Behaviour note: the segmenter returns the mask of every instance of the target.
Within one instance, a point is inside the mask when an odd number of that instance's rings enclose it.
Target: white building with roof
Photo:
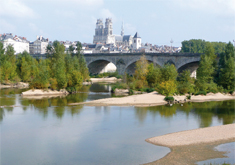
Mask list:
[[[133,49],[134,49],[138,50],[141,46],[141,38],[138,33],[137,31],[133,38]]]
[[[30,43],[30,54],[45,54],[46,52],[46,51],[49,41],[48,37],[47,39],[46,39],[41,36],[39,36],[41,37],[37,36],[37,39],[33,42]]]
[[[15,51],[15,54],[24,53],[22,52],[27,51],[29,54],[29,41],[24,37],[20,37],[20,36],[18,37],[17,35],[13,36],[12,33],[7,33],[5,34],[0,34],[0,40],[3,44],[4,49],[6,50],[6,49],[8,45],[12,45]]]

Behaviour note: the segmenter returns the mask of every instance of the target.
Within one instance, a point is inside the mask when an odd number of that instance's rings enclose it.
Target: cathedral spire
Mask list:
[[[122,22],[121,35],[122,37],[124,34],[124,25],[122,20]]]

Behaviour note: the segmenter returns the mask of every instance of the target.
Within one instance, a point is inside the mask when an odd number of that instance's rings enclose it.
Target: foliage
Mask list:
[[[186,99],[190,100],[191,99],[191,95],[187,95],[189,96],[186,96]]]
[[[200,91],[195,94],[196,95],[206,95],[208,93],[204,91]]]
[[[204,40],[198,39],[192,39],[190,40],[186,40],[182,42],[182,47],[181,52],[183,53],[187,52],[196,53],[205,53],[206,45],[208,43],[210,43],[213,47],[215,51],[215,54],[220,54],[224,52],[225,52],[226,43],[222,42],[209,42]]]
[[[170,80],[175,81],[178,75],[178,73],[174,65],[172,64],[168,64],[164,65],[161,69],[160,67],[160,83],[163,82],[168,81]]]
[[[128,85],[125,83],[117,82],[119,83],[114,84],[112,87],[111,92],[114,92],[116,88],[117,89],[128,89]]]
[[[98,74],[90,75],[91,78],[96,78],[111,77],[115,77],[119,79],[122,78],[122,75],[119,75],[117,71],[113,72],[107,72]]]
[[[160,79],[159,80],[160,74],[160,69],[159,67],[155,67],[152,62],[151,64],[149,64],[148,68],[148,72],[146,76],[146,81],[147,79],[148,84],[150,87],[154,87],[158,84]]]
[[[188,70],[184,70],[182,73],[181,72],[177,78],[178,82],[177,89],[180,94],[191,93],[195,92],[194,91],[194,85],[193,81],[194,82],[192,78],[190,76],[190,71]]]
[[[218,84],[223,86],[226,89],[230,89],[234,90],[235,88],[235,55],[234,48],[231,42],[230,42],[226,45],[226,49],[224,54],[222,54],[219,62],[218,77]]]
[[[142,55],[140,59],[140,61],[139,59],[136,63],[134,76],[136,80],[143,81],[143,84],[146,80],[146,78],[148,71],[148,65],[149,65],[147,60],[145,56],[146,55]]]
[[[164,95],[167,96],[173,95],[177,90],[177,86],[174,80],[167,80],[169,81],[165,81],[160,84],[159,85],[156,89],[159,93]]]
[[[171,97],[167,96],[163,99],[166,101],[174,101],[174,97]]]

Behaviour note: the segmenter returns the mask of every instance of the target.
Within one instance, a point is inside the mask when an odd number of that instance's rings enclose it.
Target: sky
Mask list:
[[[130,35],[134,36],[137,31],[142,39],[142,43],[149,43],[159,45],[170,45],[170,40],[173,39],[173,46],[181,46],[181,41],[192,39],[203,39],[207,41],[216,41],[227,42],[235,40],[235,0],[0,0],[0,33],[12,33],[19,36],[25,37],[30,41],[35,41],[37,36],[41,35],[51,41],[57,40],[62,41],[79,41],[83,43],[92,43],[97,19],[103,19],[103,24],[106,18],[112,18],[113,24],[113,34],[120,35],[121,31],[122,21],[124,24],[124,31],[125,35]]]

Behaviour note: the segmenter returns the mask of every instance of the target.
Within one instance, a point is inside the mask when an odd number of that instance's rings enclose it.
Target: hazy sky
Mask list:
[[[203,39],[209,41],[219,41],[226,42],[235,40],[235,0],[0,0],[0,33],[12,33],[19,36],[26,37],[30,41],[36,40],[36,36],[40,35],[52,41],[57,40],[63,41],[67,40],[74,41],[79,41],[88,43],[92,43],[95,30],[95,23],[98,18],[102,18],[104,23],[106,17],[111,17],[113,20],[113,34],[120,34],[121,30],[122,20],[124,21],[124,28],[125,34],[133,35],[138,31],[142,39],[142,43],[150,43],[160,45],[166,44],[170,46],[170,40],[173,39],[173,46],[180,46],[183,40],[196,39]]]

